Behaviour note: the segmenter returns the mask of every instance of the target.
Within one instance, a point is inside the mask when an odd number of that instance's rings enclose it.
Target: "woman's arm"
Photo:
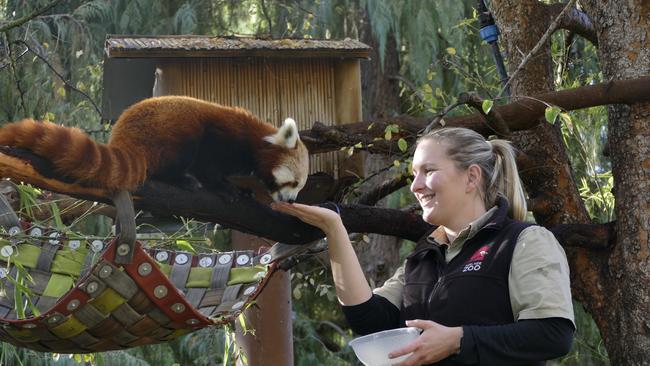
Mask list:
[[[400,309],[381,295],[373,294],[369,300],[360,304],[351,306],[342,306],[343,313],[351,329],[357,334],[364,335],[389,329],[397,328],[404,325],[400,321]]]
[[[574,329],[573,324],[570,320],[562,318],[525,319],[511,324],[495,326],[464,326],[460,352],[455,359],[458,363],[466,365],[476,364],[499,365],[518,365],[525,362],[548,360],[560,357],[568,353],[571,349]]]
[[[414,352],[410,357],[395,366],[415,366],[433,363],[449,357],[453,364],[460,365],[500,365],[505,366],[512,365],[531,364],[556,358],[568,353],[571,347],[574,328],[570,320],[561,318],[538,319],[522,320],[511,324],[488,326],[463,326],[459,333],[459,327],[449,328],[432,321],[422,320],[407,321],[407,325],[424,329],[422,335],[412,343],[400,349],[390,353],[391,358]]]
[[[325,233],[327,238],[329,255],[333,277],[338,298],[343,305],[358,305],[371,299],[372,293],[359,262],[340,217],[337,213],[325,208],[294,203],[275,202],[270,206],[275,210],[295,216],[306,223],[317,227]]]

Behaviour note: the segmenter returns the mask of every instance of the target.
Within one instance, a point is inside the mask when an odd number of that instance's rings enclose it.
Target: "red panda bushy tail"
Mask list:
[[[79,129],[60,126],[47,122],[37,122],[30,119],[26,119],[19,122],[8,124],[0,128],[0,144],[28,150],[50,161],[59,173],[77,180],[86,185],[113,190],[133,190],[146,179],[146,158],[135,153],[95,142]]]

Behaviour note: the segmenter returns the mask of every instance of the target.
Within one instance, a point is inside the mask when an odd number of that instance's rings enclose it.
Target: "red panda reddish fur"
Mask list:
[[[26,149],[49,160],[58,172],[83,184],[114,190],[133,190],[148,178],[153,177],[168,181],[182,181],[184,173],[192,174],[203,186],[213,186],[228,175],[254,173],[273,190],[272,169],[288,159],[306,159],[306,150],[300,139],[292,150],[263,140],[279,130],[272,125],[262,121],[244,109],[223,106],[187,97],[169,96],[146,99],[126,109],[113,127],[108,144],[98,144],[78,129],[28,119],[6,125],[0,129],[0,144]]]

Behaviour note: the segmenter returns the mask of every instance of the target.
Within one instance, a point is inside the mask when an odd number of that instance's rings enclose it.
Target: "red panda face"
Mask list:
[[[275,188],[271,193],[272,198],[276,201],[294,201],[300,191],[305,185],[309,171],[309,157],[307,149],[299,138],[298,129],[294,120],[288,118],[276,134],[266,137],[265,140],[282,148],[284,153],[271,170]]]

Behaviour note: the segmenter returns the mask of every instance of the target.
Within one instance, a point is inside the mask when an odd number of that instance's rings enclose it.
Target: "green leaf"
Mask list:
[[[390,124],[385,127],[385,140],[389,140],[392,139],[392,134],[395,133],[399,133],[400,129],[398,125],[396,124]]]
[[[356,148],[362,148],[363,146],[364,145],[360,142],[355,145],[353,146]]]
[[[302,296],[302,294],[299,288],[297,286],[293,291],[293,296],[296,300],[300,300]]]
[[[189,241],[183,240],[176,240],[176,245],[179,249],[190,252],[194,253],[198,253],[196,251],[190,243]]]
[[[50,205],[52,214],[55,224],[56,228],[61,230],[64,229],[64,225],[62,221],[59,208],[57,204],[51,201]]]
[[[494,102],[491,100],[484,100],[482,103],[482,109],[485,114],[489,114],[493,106]]]
[[[402,152],[406,152],[408,148],[408,144],[404,138],[400,138],[398,141],[398,146],[399,148]]]
[[[245,319],[244,318],[244,313],[242,313],[238,316],[237,320],[239,321],[240,325],[241,328],[244,334],[247,332],[247,328]]]
[[[559,107],[555,106],[550,106],[545,109],[545,118],[549,123],[553,124],[557,118],[561,111]]]

